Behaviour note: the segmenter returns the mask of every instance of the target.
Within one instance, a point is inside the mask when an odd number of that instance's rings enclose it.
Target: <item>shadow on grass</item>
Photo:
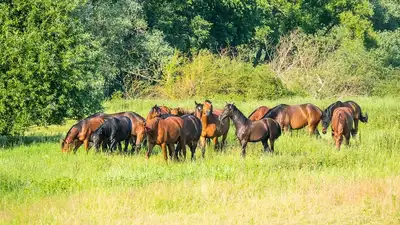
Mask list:
[[[0,150],[10,148],[22,146],[27,146],[40,143],[61,143],[62,135],[60,134],[56,134],[58,135],[47,135],[39,136],[41,135],[20,136],[8,136],[10,137],[4,136],[0,136]]]

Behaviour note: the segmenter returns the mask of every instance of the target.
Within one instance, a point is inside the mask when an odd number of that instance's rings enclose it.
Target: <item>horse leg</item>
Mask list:
[[[191,160],[193,161],[195,158],[195,152],[197,144],[197,141],[192,141],[194,142],[191,142],[188,144],[190,148],[191,154]]]
[[[343,136],[345,136],[345,145],[349,146],[350,136],[351,136],[349,133]]]
[[[266,151],[271,152],[270,148],[269,150],[268,142],[268,138],[267,138],[265,139],[264,139],[261,141],[263,145],[264,149],[264,153],[268,152]]]
[[[172,143],[168,144],[167,145],[169,151],[169,155],[171,160],[178,160],[178,152],[176,151],[180,151],[174,148],[174,144],[170,144]]]
[[[129,144],[131,138],[129,137],[125,139],[125,141],[124,152],[127,153],[128,152],[128,148]]]
[[[137,137],[135,136],[131,136],[130,140],[131,148],[131,152],[132,154],[136,152],[134,151],[137,151],[136,146],[136,141]]]
[[[246,147],[248,142],[246,141],[248,140],[243,140],[239,141],[241,142],[242,149],[242,153],[241,154],[242,158],[245,158],[246,154]]]
[[[224,134],[221,141],[220,149],[222,152],[223,148],[224,147],[225,147],[227,135],[227,134],[228,133]]]
[[[167,163],[168,160],[166,143],[162,143],[161,145],[162,151],[164,158],[164,159]]]
[[[89,139],[87,138],[82,142],[84,143],[84,147],[86,151],[87,155],[89,151]]]
[[[202,136],[200,138],[200,143],[202,154],[202,158],[206,157],[205,156],[205,152],[206,138]]]
[[[213,139],[214,149],[216,151],[218,151],[219,145],[218,141],[218,137],[214,137]]]
[[[77,150],[83,143],[83,142],[78,140],[75,145],[74,150],[73,148],[73,153],[76,154]]]
[[[354,122],[354,128],[351,129],[351,134],[353,138],[355,138],[358,132],[358,123],[359,121],[355,119]]]
[[[154,147],[154,144],[149,142],[148,143],[148,150],[146,154],[146,155],[147,160],[150,156]]]
[[[118,144],[115,139],[115,138],[112,137],[110,140],[110,147],[111,151],[115,150],[116,149]]]

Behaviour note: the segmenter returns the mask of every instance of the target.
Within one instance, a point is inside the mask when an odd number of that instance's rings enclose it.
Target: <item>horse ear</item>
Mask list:
[[[197,101],[195,101],[195,105],[198,105]]]

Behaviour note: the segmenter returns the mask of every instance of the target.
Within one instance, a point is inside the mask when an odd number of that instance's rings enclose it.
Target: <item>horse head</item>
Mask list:
[[[213,112],[213,106],[211,101],[207,100],[205,100],[205,102],[203,104],[203,113],[206,113],[204,114],[208,116],[211,115]]]
[[[198,104],[195,100],[195,113],[194,111],[195,116],[199,118],[200,120],[203,110],[203,104],[199,103]]]
[[[221,122],[222,123],[224,122],[222,121],[228,117],[232,117],[235,110],[237,110],[236,105],[235,107],[234,103],[226,103],[226,104],[222,113],[218,118]]]

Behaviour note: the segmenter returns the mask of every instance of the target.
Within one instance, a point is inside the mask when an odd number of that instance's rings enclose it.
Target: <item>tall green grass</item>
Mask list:
[[[247,159],[240,159],[240,148],[234,134],[234,126],[229,132],[228,145],[223,153],[215,153],[211,147],[206,150],[206,158],[202,159],[198,150],[194,162],[165,163],[158,148],[149,160],[145,160],[143,148],[139,155],[134,156],[97,154],[92,151],[87,154],[81,148],[76,155],[61,153],[59,141],[74,121],[68,121],[64,126],[32,127],[27,136],[36,137],[29,141],[22,138],[0,149],[0,223],[11,224],[69,224],[73,223],[120,224],[132,223],[145,224],[198,224],[398,224],[400,220],[400,151],[400,98],[353,98],[369,115],[369,124],[360,124],[359,139],[351,139],[350,146],[337,151],[330,136],[325,134],[319,139],[310,136],[302,130],[281,136],[276,143],[276,153],[272,155],[262,154],[262,144],[249,144]],[[177,101],[149,100],[116,100],[104,103],[106,113],[131,110],[145,116],[153,104],[194,108],[194,100]],[[260,101],[234,102],[247,115],[260,105],[274,106],[279,103],[293,104],[311,102],[323,108],[335,99],[317,100],[296,98],[277,101]],[[225,101],[212,99],[216,108],[223,108]]]

